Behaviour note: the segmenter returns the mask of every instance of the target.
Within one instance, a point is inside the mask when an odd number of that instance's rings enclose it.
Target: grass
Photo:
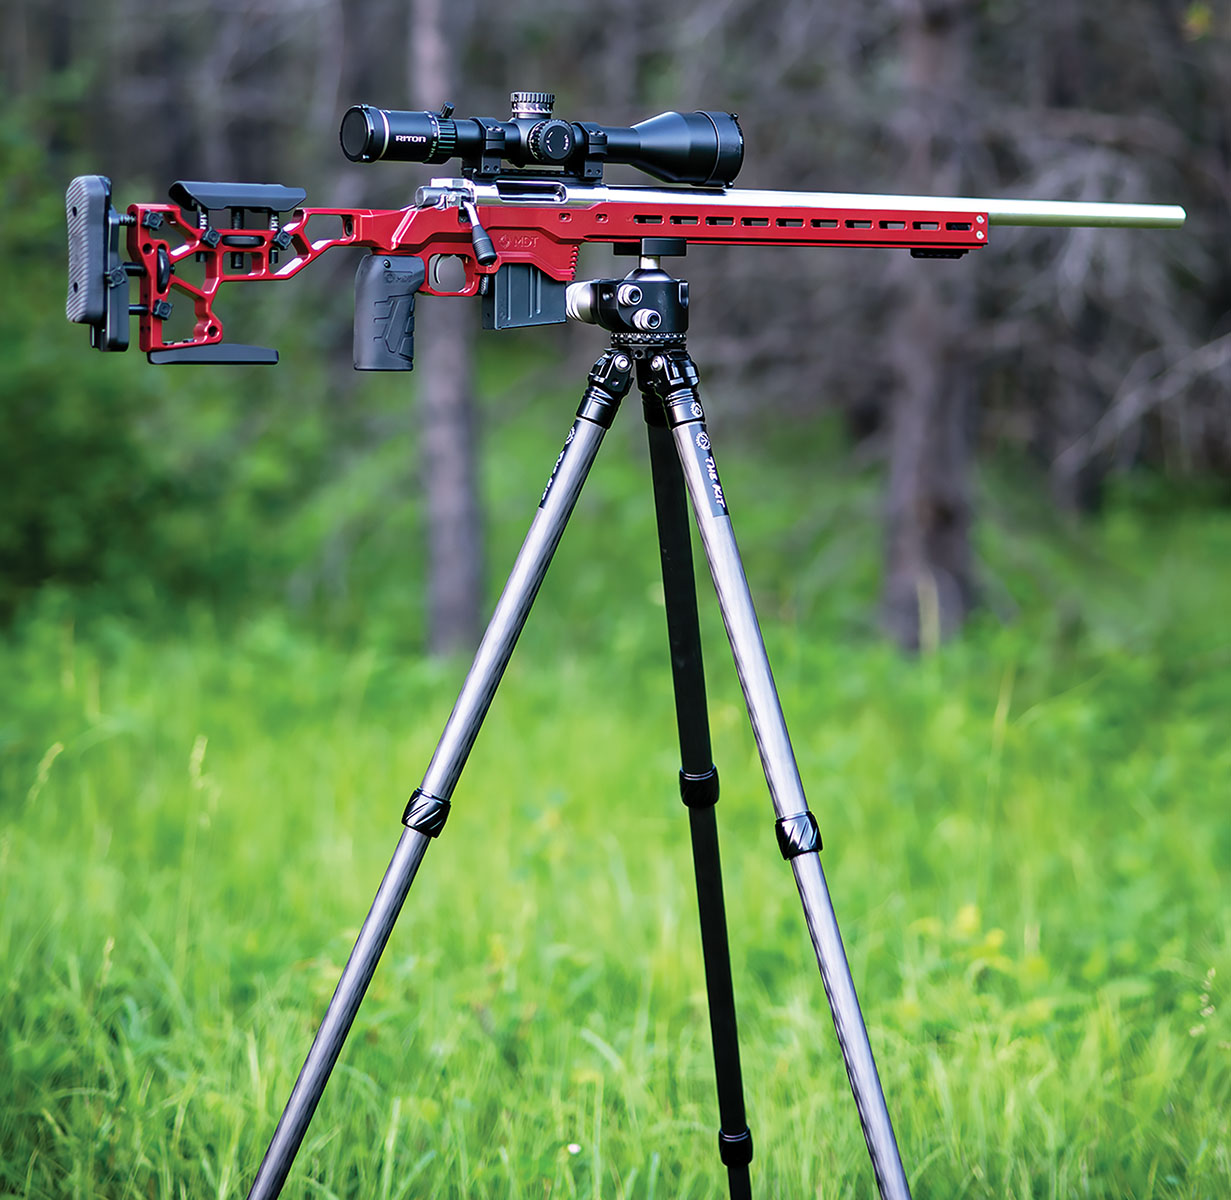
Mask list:
[[[1220,1197],[1231,1193],[1231,895],[1228,891],[1231,646],[1218,600],[1231,586],[1231,514],[1120,500],[1096,529],[1039,531],[1006,491],[991,496],[982,550],[994,602],[1018,611],[919,661],[903,660],[870,637],[872,486],[793,461],[772,474],[752,451],[724,471],[806,785],[825,838],[824,862],[915,1197]],[[223,630],[198,613],[156,638],[119,619],[78,624],[64,599],[23,622],[0,652],[0,1195],[27,1197],[242,1197],[396,840],[403,801],[421,777],[465,666],[421,661],[393,631],[342,646],[272,614]],[[287,1195],[331,1197],[710,1197],[724,1194],[686,821],[676,794],[673,716],[644,473],[631,420],[604,454],[456,795],[450,825],[429,854],[297,1162]],[[714,734],[724,789],[719,814],[757,1196],[871,1196],[872,1178],[789,870],[779,857],[754,746],[708,593],[703,593]],[[550,464],[568,416],[510,439],[487,465],[494,563],[506,563],[537,493],[517,462]]]

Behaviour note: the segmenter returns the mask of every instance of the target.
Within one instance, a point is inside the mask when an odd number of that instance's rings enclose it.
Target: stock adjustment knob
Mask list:
[[[565,163],[575,150],[576,140],[572,126],[559,118],[540,122],[530,132],[527,143],[530,156],[537,162],[552,163]]]
[[[515,91],[510,94],[510,101],[513,119],[552,116],[555,97],[554,93],[545,92]]]

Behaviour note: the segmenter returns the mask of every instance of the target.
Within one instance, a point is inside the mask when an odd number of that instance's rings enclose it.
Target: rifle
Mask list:
[[[153,363],[272,364],[279,360],[274,349],[229,343],[214,302],[223,283],[289,280],[335,246],[368,249],[357,271],[354,366],[361,370],[411,370],[415,294],[480,298],[484,328],[501,330],[588,318],[585,291],[571,289],[580,245],[600,242],[636,251],[645,240],[671,240],[658,254],[681,253],[688,244],[906,248],[918,258],[956,258],[987,245],[992,226],[1178,227],[1186,217],[1179,206],[734,189],[730,186],[742,162],[743,142],[735,116],[727,113],[662,114],[627,130],[551,119],[547,93],[514,93],[514,120],[449,121],[447,114],[398,112],[356,105],[345,115],[340,133],[344,151],[354,162],[387,158],[431,162],[456,154],[463,159],[463,178],[433,179],[405,209],[304,208],[305,190],[276,184],[178,181],[170,188],[170,203],[137,203],[121,215],[111,204],[111,182],[102,175],[79,176],[68,187],[68,320],[89,325],[91,345],[106,352],[128,349],[130,315],[139,317],[139,346]],[[602,164],[626,161],[685,187],[608,186],[601,182]],[[176,341],[165,329],[176,303],[192,306],[192,332]],[[556,166],[556,170],[504,170],[502,159]],[[129,278],[138,279],[139,302],[130,305]],[[126,230],[127,262],[120,256],[120,230]],[[196,283],[180,270],[193,262]]]
[[[92,345],[106,352],[128,348],[130,316],[139,317],[139,345],[153,363],[275,363],[276,350],[227,342],[214,302],[222,283],[288,280],[337,245],[366,248],[356,276],[354,364],[360,370],[411,370],[416,295],[479,296],[486,328],[507,329],[579,319],[611,331],[611,345],[591,370],[577,415],[422,783],[405,807],[401,837],[249,1193],[251,1200],[278,1196],[428,845],[444,828],[455,787],[607,427],[636,377],[645,406],[681,751],[680,794],[689,811],[720,1115],[719,1150],[734,1200],[750,1197],[751,1136],[744,1109],[714,810],[719,780],[711,757],[687,506],[691,501],[774,806],[779,849],[792,868],[881,1197],[909,1200],[909,1190],[819,858],[820,830],[807,804],[729,518],[686,340],[689,285],[662,270],[661,260],[699,244],[901,248],[920,258],[956,258],[986,246],[993,225],[1177,227],[1186,215],[1176,206],[739,190],[731,187],[743,159],[743,133],[729,112],[665,113],[628,128],[555,119],[550,93],[513,93],[512,119],[453,120],[450,105],[435,114],[353,106],[342,119],[341,148],[354,161],[462,162],[462,177],[434,179],[402,210],[304,208],[304,191],[276,184],[176,182],[168,204],[135,204],[120,215],[105,176],[78,176],[68,188],[69,320],[90,325]],[[579,246],[594,241],[637,256],[639,265],[623,279],[575,280]],[[630,163],[672,187],[608,186],[601,179],[606,162]],[[187,337],[166,336],[174,303],[191,304],[193,328]],[[460,261],[460,279],[446,280],[450,260]],[[138,280],[139,303],[129,306],[129,282]],[[127,262],[120,253],[120,229],[126,230]]]

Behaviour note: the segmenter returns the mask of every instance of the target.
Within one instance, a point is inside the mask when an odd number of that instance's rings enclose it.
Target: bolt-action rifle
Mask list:
[[[920,258],[955,258],[986,245],[995,225],[1177,227],[1186,217],[1178,206],[752,190],[731,188],[743,158],[743,138],[733,113],[665,113],[627,129],[552,118],[549,93],[513,93],[513,119],[452,120],[450,105],[438,113],[390,111],[362,105],[347,111],[340,128],[343,151],[354,161],[389,159],[434,163],[461,158],[463,177],[432,180],[406,209],[303,208],[304,190],[275,184],[178,181],[170,188],[170,203],[137,203],[121,214],[112,206],[110,181],[100,174],[74,178],[66,195],[69,251],[68,320],[91,326],[91,345],[106,352],[128,349],[130,316],[139,318],[138,344],[153,363],[276,363],[276,350],[228,342],[214,302],[223,283],[288,280],[335,246],[367,248],[356,277],[355,368],[363,370],[411,370],[415,294],[480,297],[484,328],[504,329],[590,318],[594,304],[582,285],[571,292],[580,245],[595,242],[656,254],[682,253],[687,245],[902,247]],[[608,186],[601,179],[605,162],[630,163],[675,187]],[[192,306],[178,339],[167,332],[176,305]],[[643,309],[639,320],[652,330],[655,310]],[[131,304],[130,279],[137,280],[138,300]]]

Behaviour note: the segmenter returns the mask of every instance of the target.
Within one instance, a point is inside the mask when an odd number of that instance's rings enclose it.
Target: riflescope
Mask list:
[[[743,161],[743,136],[735,114],[724,112],[665,112],[630,127],[607,126],[589,122],[570,122],[552,116],[555,94],[542,92],[512,92],[510,120],[489,118],[452,119],[453,105],[445,105],[440,112],[388,110],[366,105],[351,106],[342,119],[340,137],[343,151],[351,161],[368,162],[386,160],[435,164],[458,158],[467,177],[488,178],[500,175],[507,163],[520,168],[545,168],[579,180],[601,180],[604,163],[629,164],[665,182],[705,186],[731,185]]]

